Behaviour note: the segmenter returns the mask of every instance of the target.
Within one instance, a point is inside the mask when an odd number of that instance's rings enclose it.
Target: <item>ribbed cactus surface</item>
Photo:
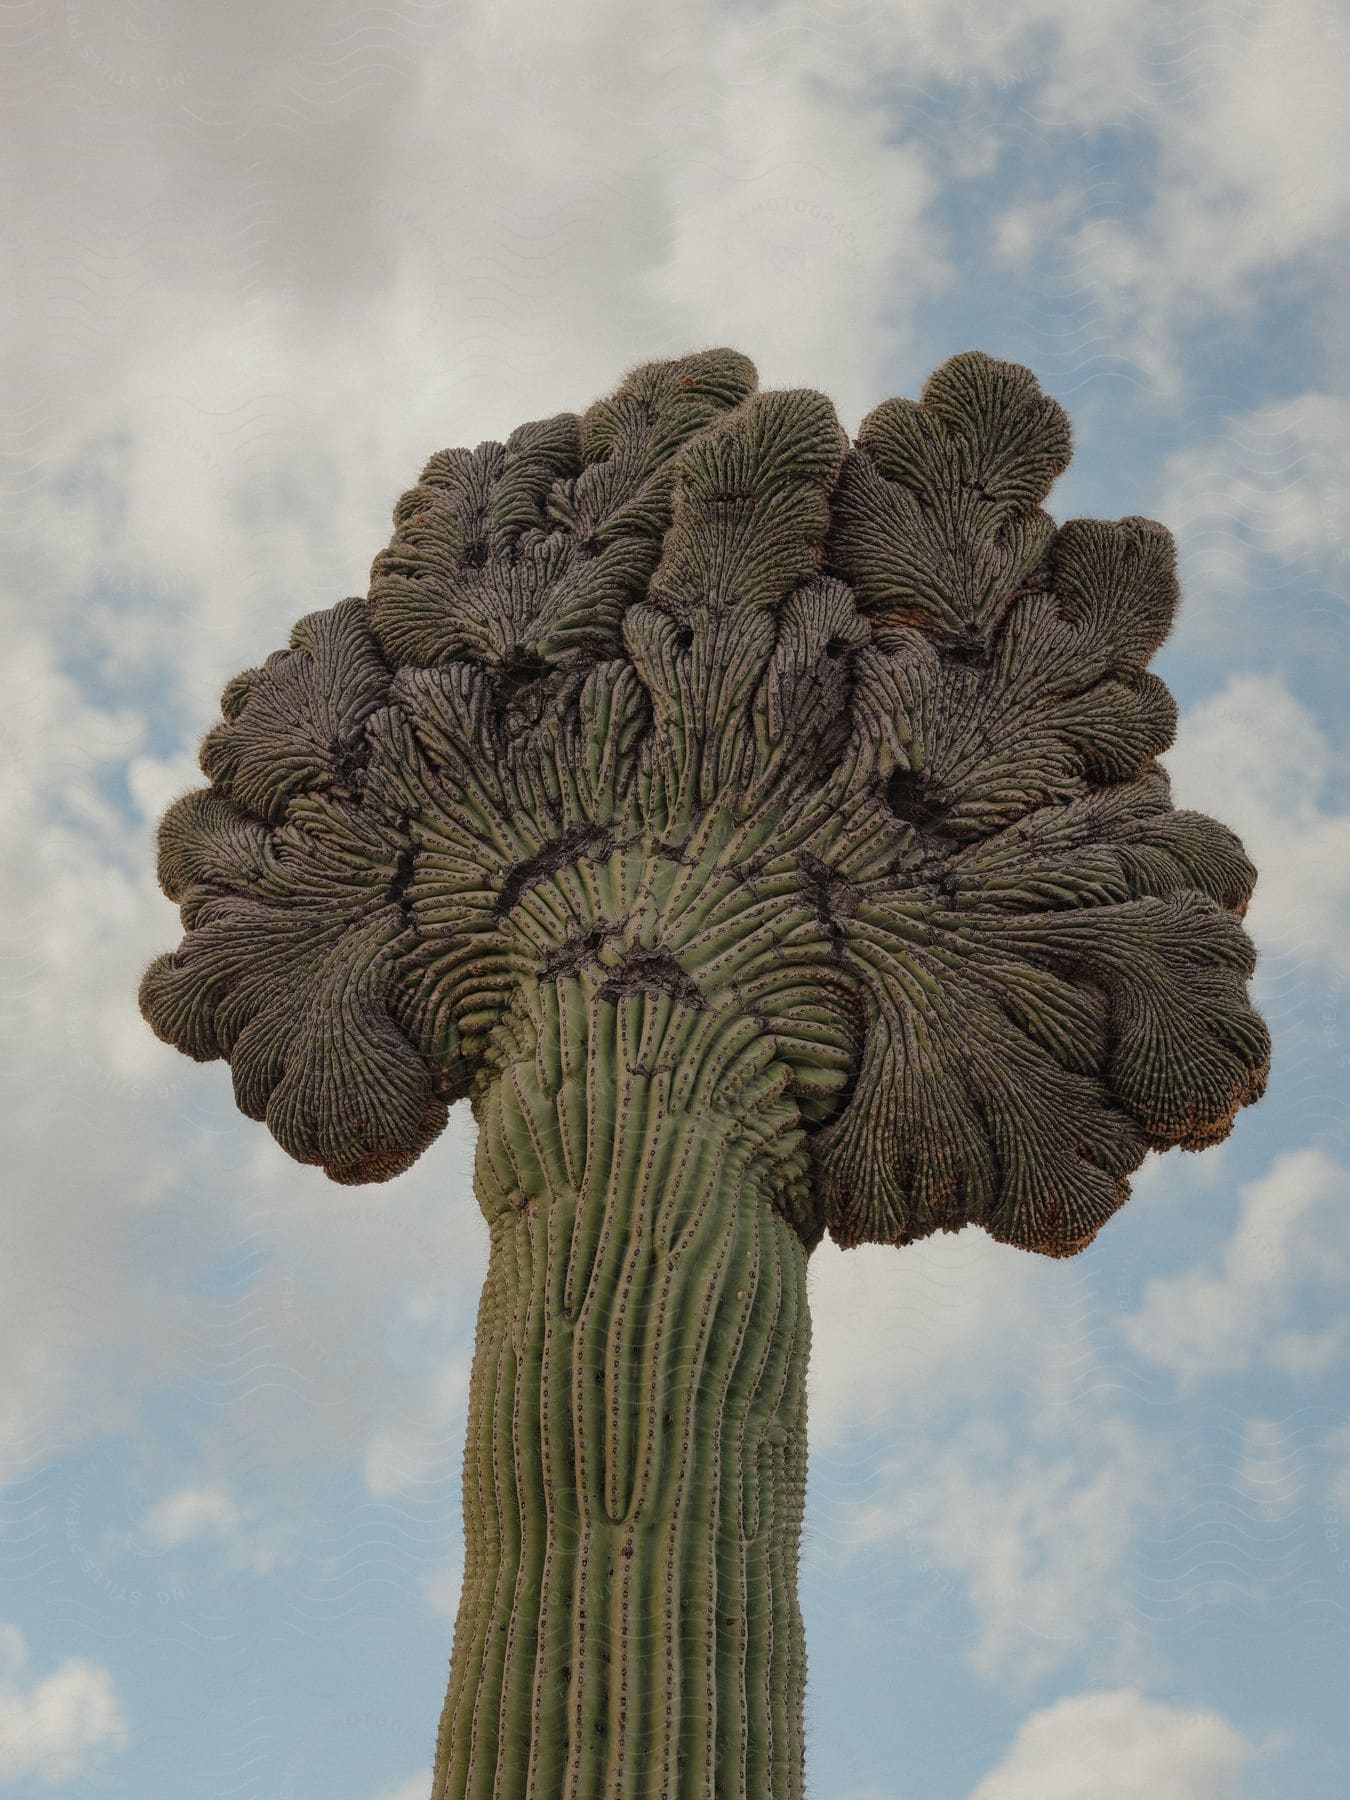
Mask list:
[[[1255,953],[1239,922],[1256,874],[1231,831],[1173,805],[1162,766],[1176,711],[1149,664],[1177,603],[1171,537],[1151,520],[1053,522],[1041,505],[1070,452],[1067,420],[1025,369],[966,352],[936,371],[919,402],[883,401],[850,445],[824,395],[758,390],[747,358],[716,349],[635,369],[609,399],[431,459],[374,566],[369,594],[300,620],[286,649],[229,683],[200,759],[211,784],[176,801],[159,828],[159,876],[187,931],[144,975],[141,1008],[158,1034],[195,1058],[227,1057],[238,1102],[295,1157],[346,1183],[388,1179],[421,1154],[466,1094],[479,1124],[476,1189],[492,1242],[475,1352],[465,1472],[465,1577],[436,1761],[434,1800],[801,1799],[805,1660],[794,1580],[805,1476],[806,1260],[821,1239],[897,1244],[975,1223],[1007,1243],[1061,1257],[1081,1249],[1122,1203],[1148,1149],[1215,1143],[1264,1088],[1270,1041],[1245,992]]]
[[[650,989],[604,998],[605,977],[593,971],[542,988],[480,1117],[476,1183],[490,1221],[490,1265],[480,1307],[465,1466],[465,1575],[432,1794],[461,1797],[790,1795],[802,1793],[805,1652],[794,1578],[806,1476],[807,1251],[778,1204],[801,1172],[794,1112],[763,1036],[749,1034],[733,1015]]]

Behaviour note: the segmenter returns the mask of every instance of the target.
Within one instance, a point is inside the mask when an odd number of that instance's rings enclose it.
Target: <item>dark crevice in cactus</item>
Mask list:
[[[951,797],[927,772],[897,767],[886,782],[885,792],[886,803],[895,818],[912,826],[921,833],[929,832],[941,822],[951,804]]]
[[[577,860],[583,854],[607,856],[614,846],[614,832],[591,822],[580,825],[543,845],[535,854],[507,870],[493,908],[500,916],[509,913],[526,891]]]
[[[988,641],[976,639],[968,642],[956,642],[943,645],[941,653],[945,661],[965,668],[987,670],[993,657],[993,645]]]
[[[852,884],[837,870],[810,852],[802,852],[796,861],[804,879],[804,894],[836,953],[842,952],[847,936],[845,921],[856,911],[857,893]]]
[[[388,902],[398,908],[405,928],[416,930],[416,921],[413,911],[407,900],[407,894],[413,878],[415,866],[415,854],[411,846],[398,851],[395,861],[395,871],[388,890]]]
[[[338,752],[333,765],[334,782],[336,787],[345,793],[355,802],[359,803],[366,777],[371,751],[367,736],[363,733]]]
[[[575,975],[595,961],[602,947],[622,935],[623,922],[606,925],[596,924],[585,932],[570,936],[549,953],[541,962],[538,977],[539,983],[550,983],[562,977]]]
[[[537,682],[545,680],[552,672],[552,665],[543,658],[522,648],[516,648],[495,669],[496,692],[499,703],[504,706],[518,700],[525,690]]]
[[[615,1002],[627,996],[645,992],[664,993],[692,1010],[701,1010],[707,1004],[698,986],[673,958],[660,952],[634,951],[626,955],[620,968],[605,975],[597,990],[598,998]]]

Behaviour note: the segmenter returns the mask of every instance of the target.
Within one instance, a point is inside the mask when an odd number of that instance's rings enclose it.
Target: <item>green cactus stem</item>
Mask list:
[[[433,1796],[785,1795],[802,1793],[805,1655],[795,1576],[806,1477],[807,1251],[781,1206],[788,1187],[801,1184],[800,1134],[767,1049],[730,1010],[706,1010],[652,987],[605,996],[610,976],[601,965],[542,989],[480,1109],[476,1187],[489,1221],[491,1247],[473,1370],[464,1493],[466,1569],[433,1783]]]

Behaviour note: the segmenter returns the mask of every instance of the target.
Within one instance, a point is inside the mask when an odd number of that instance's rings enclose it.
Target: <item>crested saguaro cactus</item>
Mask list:
[[[410,1166],[468,1095],[478,1124],[475,1188],[491,1237],[473,1366],[464,1475],[466,1562],[434,1772],[434,1800],[798,1800],[803,1791],[804,1638],[795,1585],[806,1470],[807,1258],[819,1242],[901,1244],[975,1223],[1003,1242],[1056,1257],[1080,1251],[1128,1196],[1127,1178],[1150,1148],[1214,1144],[1264,1088],[1270,1041],[1245,992],[1255,953],[1239,922],[1256,876],[1236,837],[1210,818],[1173,808],[1157,756],[1172,740],[1176,709],[1147,662],[1169,629],[1177,594],[1170,534],[1146,518],[1054,524],[1040,505],[1070,456],[1067,418],[1023,368],[966,352],[940,367],[917,402],[885,400],[850,445],[824,395],[761,390],[745,356],[717,349],[635,368],[610,398],[435,457],[402,500],[367,594],[300,619],[286,649],[229,682],[200,758],[211,785],[176,800],[159,827],[159,880],[183,913],[184,941],[145,972],[140,1006],[156,1034],[195,1059],[227,1058],[239,1108],[338,1183],[381,1182]]]

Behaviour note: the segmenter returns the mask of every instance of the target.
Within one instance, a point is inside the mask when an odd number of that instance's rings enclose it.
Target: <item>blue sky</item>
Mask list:
[[[1043,1263],[971,1232],[901,1251],[820,1249],[812,1260],[811,1468],[799,1592],[809,1635],[807,1783],[818,1800],[1316,1800],[1344,1793],[1350,1612],[1350,1213],[1350,807],[1344,698],[1350,667],[1350,343],[1344,301],[1350,206],[1350,14],[1322,0],[1201,6],[1018,0],[991,20],[950,0],[894,5],[419,4],[186,7],[163,0],[41,0],[17,20],[6,107],[4,558],[10,703],[0,721],[5,959],[0,1004],[6,1194],[0,1232],[0,1793],[295,1800],[425,1800],[458,1596],[464,1403],[487,1233],[471,1193],[472,1124],[466,1114],[396,1183],[353,1191],[289,1162],[262,1127],[235,1113],[224,1064],[194,1066],[152,1038],[134,1005],[140,969],[180,931],[153,878],[153,825],[169,799],[200,781],[194,754],[227,678],[283,644],[296,617],[363,589],[396,500],[431,452],[591,402],[641,360],[726,342],[754,357],[762,385],[825,391],[847,428],[964,347],[1026,362],[1072,416],[1076,457],[1048,502],[1056,517],[1153,515],[1176,533],[1184,604],[1156,665],[1181,704],[1173,795],[1238,829],[1262,875],[1246,922],[1261,951],[1254,991],[1275,1036],[1270,1090],[1217,1151],[1149,1159],[1131,1202],[1079,1259]]]

